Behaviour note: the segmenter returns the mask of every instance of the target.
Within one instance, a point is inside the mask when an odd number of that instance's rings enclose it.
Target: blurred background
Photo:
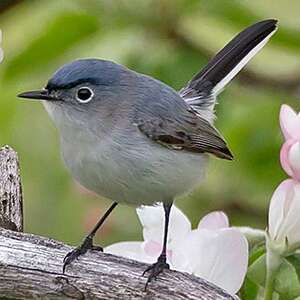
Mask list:
[[[228,214],[233,225],[250,225],[262,228],[266,226],[268,204],[273,190],[285,176],[279,165],[279,151],[282,141],[278,119],[280,105],[285,102],[299,111],[300,83],[300,2],[296,0],[285,1],[259,0],[244,1],[158,0],[132,0],[128,1],[114,0],[38,0],[19,1],[13,0],[0,0],[0,27],[3,32],[2,46],[6,56],[0,67],[0,145],[9,144],[19,153],[24,193],[25,231],[47,236],[77,245],[111,202],[88,193],[76,185],[61,162],[57,132],[41,104],[37,102],[22,101],[15,97],[19,92],[43,87],[54,71],[63,64],[82,57],[95,57],[113,60],[135,70],[155,77],[177,89],[181,88],[208,60],[217,51],[236,34],[249,25],[265,18],[276,18],[280,20],[280,29],[263,50],[219,97],[217,126],[226,138],[235,157],[235,161],[229,162],[212,158],[205,180],[199,188],[186,198],[177,200],[176,204],[187,214],[195,227],[203,214],[212,210],[223,210]],[[103,246],[122,240],[142,240],[142,231],[134,208],[122,205],[116,209],[97,237]]]

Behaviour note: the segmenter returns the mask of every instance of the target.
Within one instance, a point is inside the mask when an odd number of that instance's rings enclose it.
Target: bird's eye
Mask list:
[[[88,87],[82,87],[78,89],[76,97],[79,102],[82,103],[86,103],[90,101],[93,97],[94,96],[94,92]]]

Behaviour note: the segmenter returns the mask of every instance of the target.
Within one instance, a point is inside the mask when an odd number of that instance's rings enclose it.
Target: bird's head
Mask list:
[[[77,60],[65,65],[56,71],[43,90],[24,92],[18,95],[18,97],[36,100],[42,100],[47,110],[56,123],[62,122],[69,119],[80,122],[86,121],[87,119],[92,117],[93,114],[97,114],[98,120],[108,115],[112,116],[114,111],[122,100],[122,96],[135,75],[135,73],[122,66],[109,61],[97,59],[84,59]]]

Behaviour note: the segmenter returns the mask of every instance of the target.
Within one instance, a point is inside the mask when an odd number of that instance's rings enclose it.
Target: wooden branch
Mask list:
[[[0,227],[12,230],[19,231],[23,231],[23,208],[22,191],[20,177],[19,166],[17,154],[13,149],[8,146],[5,146],[0,149]]]
[[[62,260],[71,247],[56,241],[32,235],[0,229],[0,295],[8,298],[27,299],[39,298],[46,299],[64,299],[68,297],[74,299],[200,299],[235,299],[219,288],[201,279],[191,275],[167,270],[148,286],[147,292],[143,292],[146,280],[141,275],[148,265],[131,260],[95,251],[87,253],[68,267],[66,275],[62,274]]]
[[[22,197],[17,155],[11,148],[5,147],[0,150],[0,216],[1,222],[0,235],[0,298],[11,299],[122,299],[177,299],[201,299],[206,300],[221,299],[236,299],[219,288],[210,283],[197,277],[183,273],[167,270],[155,281],[150,283],[145,293],[144,289],[146,281],[141,275],[148,265],[131,260],[91,250],[67,267],[67,274],[62,274],[62,263],[65,256],[72,248],[54,240],[26,233],[18,232],[22,230]],[[11,228],[16,231],[7,230],[3,228]]]

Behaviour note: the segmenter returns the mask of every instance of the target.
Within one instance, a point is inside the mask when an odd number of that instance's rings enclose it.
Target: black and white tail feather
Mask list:
[[[214,116],[213,112],[217,96],[223,89],[237,74],[247,63],[252,57],[260,51],[277,29],[277,20],[270,19],[259,22],[248,27],[236,36],[219,52],[209,62],[202,70],[191,79],[185,87],[180,90],[181,97],[201,116],[211,122],[213,121]]]

